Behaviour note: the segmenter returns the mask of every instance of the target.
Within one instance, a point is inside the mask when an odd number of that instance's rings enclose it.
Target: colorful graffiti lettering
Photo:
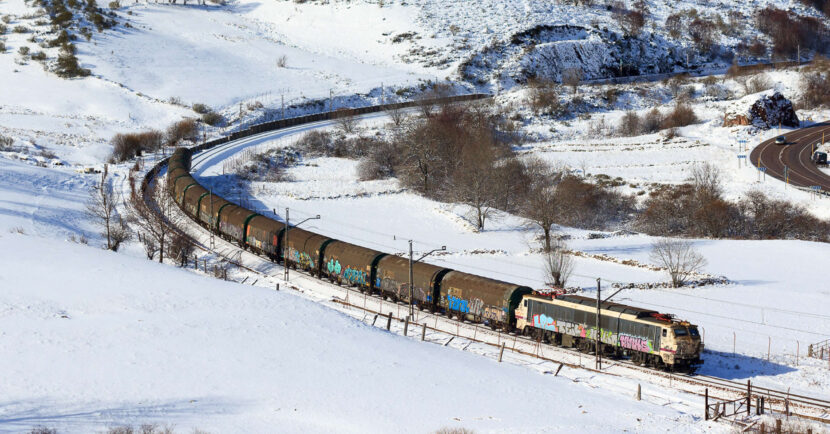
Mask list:
[[[332,259],[331,258],[327,264],[327,269],[330,274],[333,274],[340,275],[341,270],[341,266],[339,262],[339,260]]]
[[[314,267],[314,263],[310,256],[304,252],[300,252],[294,249],[289,249],[289,257],[293,262],[306,269],[310,269]]]
[[[470,311],[468,301],[451,295],[447,295],[447,305],[450,310],[461,311],[459,312],[467,313]]]
[[[639,337],[622,334],[619,337],[620,345],[621,347],[641,352],[652,353],[653,351],[653,344],[649,340]]]
[[[343,279],[347,281],[352,284],[365,285],[367,281],[367,275],[364,271],[352,268],[347,266],[342,275]],[[338,262],[337,267],[338,273],[340,266]]]
[[[535,327],[558,332],[557,322],[554,319],[543,314],[537,314],[533,316],[533,326]]]

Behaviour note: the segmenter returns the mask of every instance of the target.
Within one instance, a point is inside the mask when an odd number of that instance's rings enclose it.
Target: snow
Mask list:
[[[651,183],[683,183],[694,163],[711,162],[723,171],[727,198],[735,200],[751,189],[798,202],[823,219],[830,216],[830,204],[771,179],[758,183],[755,169],[737,166],[738,136],[751,146],[780,132],[720,127],[723,113],[745,111],[759,96],[777,90],[794,99],[800,96],[796,71],[767,72],[773,89],[745,96],[741,82],[725,78],[718,83],[729,95],[725,100],[702,95],[704,84],[693,83],[699,97],[692,103],[702,122],[679,130],[679,138],[664,140],[659,134],[625,138],[590,133],[601,118],[613,127],[627,109],[644,113],[659,104],[665,113],[673,103],[664,83],[630,85],[610,108],[597,103],[601,87],[580,90],[591,104],[590,113],[558,120],[533,116],[509,77],[543,61],[542,54],[559,56],[559,66],[578,66],[597,77],[620,50],[603,46],[599,38],[619,28],[605,8],[586,9],[542,0],[488,0],[476,3],[441,0],[318,2],[258,2],[243,0],[222,6],[128,3],[116,12],[124,25],[76,42],[82,66],[92,69],[91,77],[64,81],[16,53],[22,45],[38,51],[29,34],[5,34],[6,53],[0,54],[0,134],[14,138],[17,150],[0,152],[0,309],[0,432],[21,432],[42,424],[65,432],[98,432],[109,426],[150,422],[217,432],[427,432],[444,426],[472,428],[479,432],[727,431],[726,424],[701,422],[701,399],[642,376],[600,375],[574,368],[552,377],[556,365],[511,353],[501,365],[486,345],[446,345],[448,336],[432,332],[425,343],[374,327],[370,319],[329,302],[337,290],[292,272],[297,291],[273,291],[279,266],[262,265],[272,277],[252,278],[258,286],[238,285],[146,261],[139,243],[130,242],[117,254],[100,250],[101,237],[83,211],[87,192],[100,175],[76,173],[74,166],[101,167],[108,158],[114,133],[157,128],[196,114],[188,106],[206,102],[230,120],[247,124],[274,117],[281,107],[334,96],[335,106],[372,103],[393,97],[395,88],[416,87],[427,80],[458,79],[463,62],[477,56],[487,66],[470,77],[477,85],[502,76],[499,102],[522,117],[521,130],[534,140],[520,151],[592,173],[624,178],[627,193],[646,192]],[[807,344],[830,337],[830,319],[824,309],[829,294],[820,267],[830,256],[827,244],[792,241],[693,240],[708,261],[705,272],[728,277],[732,284],[688,289],[624,290],[614,300],[673,313],[702,327],[707,347],[702,373],[827,398],[830,384],[827,363],[805,358]],[[310,125],[246,140],[244,146],[223,152],[196,168],[195,175],[231,198],[244,197],[259,211],[291,209],[292,219],[320,214],[323,220],[303,225],[327,235],[388,252],[403,252],[410,238],[419,252],[446,245],[449,253],[427,258],[432,263],[539,288],[544,286],[536,232],[516,217],[497,212],[481,233],[473,230],[466,206],[433,202],[403,190],[394,180],[358,182],[353,159],[310,159],[290,171],[291,183],[240,183],[222,171],[224,162],[242,149],[289,146],[304,132],[322,125]],[[598,277],[609,296],[612,284],[666,281],[660,271],[578,256],[572,283],[591,295]],[[587,231],[561,227],[573,250],[647,263],[652,236],[611,234],[592,240]],[[540,41],[535,52],[508,46],[513,35],[540,24],[581,26],[592,31]],[[694,6],[703,14],[747,9],[745,2],[675,2],[647,1],[659,25],[672,12]],[[686,43],[669,43],[657,24],[653,46],[630,50],[648,71],[663,55],[684,56]],[[2,0],[0,15],[13,15],[10,27],[25,23],[41,41],[48,27],[34,25],[33,9],[21,0]],[[127,194],[127,164],[110,166],[115,191]],[[369,133],[385,124],[384,115],[371,115],[362,126]],[[798,111],[801,119],[826,120],[830,111]],[[777,0],[765,3],[813,14],[798,3]],[[640,382],[645,392],[642,403],[630,399]],[[748,24],[740,28],[746,38],[759,36]],[[85,235],[89,247],[65,241]],[[693,65],[712,61],[692,54]],[[208,128],[211,137],[227,131]],[[286,68],[275,65],[284,54]],[[237,282],[247,275],[234,270]]]
[[[723,429],[655,402],[639,403],[629,397],[551,376],[544,376],[523,367],[397,336],[283,291],[232,284],[86,246],[14,234],[0,235],[0,271],[4,289],[0,295],[0,369],[7,374],[0,388],[3,400],[0,418],[1,432],[20,432],[41,424],[66,432],[90,432],[114,425],[148,423],[171,424],[180,432],[195,428],[216,432],[423,432],[447,426],[461,426],[481,432],[555,432],[628,430],[655,431],[668,424],[681,425],[681,433]]]
[[[822,309],[827,295],[822,275],[805,266],[805,257],[819,263],[830,256],[830,246],[824,243],[783,241],[694,240],[695,245],[708,260],[706,273],[726,276],[732,284],[686,289],[623,290],[613,300],[670,313],[700,326],[705,331],[706,362],[699,372],[726,378],[752,379],[755,384],[825,396],[830,380],[824,365],[816,360],[805,360],[807,344],[825,340],[830,333],[830,316]],[[231,198],[244,197],[248,207],[271,216],[274,209],[280,217],[288,207],[294,220],[321,214],[321,220],[307,222],[303,228],[385,252],[404,253],[407,240],[413,239],[416,252],[425,252],[446,244],[448,253],[428,257],[426,262],[537,288],[545,288],[541,256],[538,252],[538,232],[521,219],[498,212],[485,226],[485,230],[478,233],[468,219],[468,209],[461,205],[439,203],[402,190],[394,180],[357,182],[354,159],[324,158],[309,159],[288,171],[291,181],[275,183],[242,181],[223,173],[223,161],[233,153],[226,149],[219,158],[194,157],[194,175],[217,192]],[[668,278],[664,273],[586,257],[575,257],[575,267],[570,284],[583,288],[591,298],[598,278],[603,280],[606,294],[611,295],[611,284],[663,282]],[[603,254],[622,260],[631,259],[650,265],[649,253],[656,238],[639,234],[590,239],[590,231],[557,228],[570,237],[569,248],[590,254]],[[256,140],[257,151],[290,145],[306,130],[269,133]],[[368,132],[386,121],[374,115],[361,125]],[[629,150],[611,150],[608,154],[628,157]],[[618,165],[631,173],[630,161]],[[716,154],[718,148],[701,147]]]

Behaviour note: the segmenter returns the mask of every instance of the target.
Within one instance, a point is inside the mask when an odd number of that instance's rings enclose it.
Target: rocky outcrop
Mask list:
[[[779,92],[775,92],[772,96],[765,96],[756,101],[749,110],[749,119],[754,126],[763,129],[768,129],[779,126],[798,127],[800,122],[796,114],[791,101],[787,99]]]
[[[751,124],[751,123],[747,115],[737,114],[739,115],[733,114],[727,114],[724,118],[723,127],[742,126],[746,126]]]

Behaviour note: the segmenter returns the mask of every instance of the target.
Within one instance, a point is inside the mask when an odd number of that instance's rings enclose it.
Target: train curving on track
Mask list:
[[[570,295],[556,297],[535,292],[531,288],[421,262],[413,263],[410,288],[410,262],[401,257],[367,248],[294,227],[286,227],[285,223],[259,214],[209,192],[190,174],[192,158],[201,152],[251,135],[333,118],[329,112],[314,115],[257,125],[245,131],[191,148],[178,148],[167,162],[167,189],[184,212],[197,223],[225,239],[270,260],[338,284],[352,286],[363,292],[414,305],[421,309],[502,330],[532,336],[537,340],[586,352],[593,350],[598,335],[600,352],[610,357],[627,357],[637,364],[663,369],[691,372],[702,363],[703,345],[696,326],[655,311],[603,301],[600,308],[598,328],[596,300]],[[388,110],[390,105],[357,109],[351,113],[360,114]],[[477,99],[480,95],[449,98],[450,102]],[[404,107],[414,104],[402,103],[393,106]]]

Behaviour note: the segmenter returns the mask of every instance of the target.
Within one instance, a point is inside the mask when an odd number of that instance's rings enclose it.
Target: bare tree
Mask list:
[[[687,278],[691,275],[701,270],[707,263],[706,259],[696,250],[691,242],[686,240],[663,238],[653,243],[650,255],[651,260],[666,269],[675,288],[682,286]]]
[[[701,201],[707,201],[721,197],[723,192],[722,181],[722,176],[719,168],[708,162],[703,162],[693,166],[690,180],[694,188],[696,194]]]
[[[136,187],[136,179],[132,176],[130,180],[131,193],[128,205],[131,222],[137,226],[142,235],[142,240],[149,260],[158,252],[159,262],[163,262],[166,245],[175,231],[174,226],[181,221],[180,214],[176,212],[176,204],[173,198],[168,192],[165,183],[161,178],[147,187],[147,194],[156,200],[151,204],[146,203],[140,187]]]
[[[333,114],[333,118],[336,120],[339,127],[344,133],[349,134],[354,132],[357,124],[357,119],[355,116],[355,112],[353,109],[343,108],[338,108]]]
[[[567,244],[560,238],[555,238],[552,243],[551,248],[543,254],[546,278],[553,280],[549,284],[555,287],[564,288],[574,268],[573,258],[567,253]]]
[[[477,230],[484,230],[485,220],[491,215],[492,207],[496,204],[498,189],[496,185],[498,181],[498,174],[494,167],[496,160],[495,150],[493,145],[489,143],[473,142],[464,147],[461,158],[462,162],[453,179],[453,190],[457,199],[471,206],[473,210]]]
[[[527,218],[532,226],[537,226],[542,230],[544,238],[543,251],[548,252],[552,249],[551,238],[552,227],[555,222],[558,204],[556,190],[562,177],[562,173],[543,161],[535,158],[525,161],[525,171],[530,183],[521,211],[522,215]]]
[[[123,220],[117,211],[117,206],[119,198],[108,181],[108,167],[106,164],[101,174],[101,179],[98,183],[94,184],[90,192],[90,197],[86,204],[86,213],[101,229],[101,233],[106,239],[106,248],[110,250],[117,251],[121,244],[125,241],[129,239],[130,234]]]
[[[387,112],[387,113],[395,126],[400,127],[403,123],[406,118],[405,111],[396,105],[393,105]]]

